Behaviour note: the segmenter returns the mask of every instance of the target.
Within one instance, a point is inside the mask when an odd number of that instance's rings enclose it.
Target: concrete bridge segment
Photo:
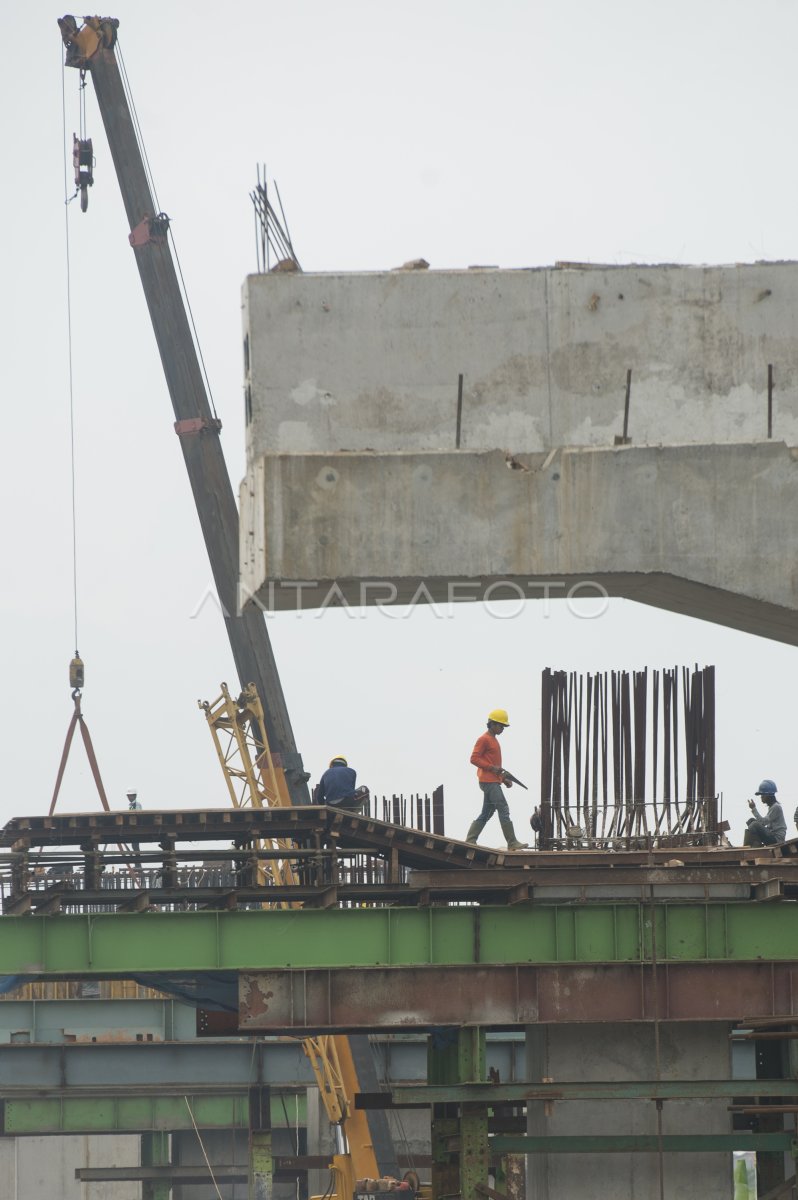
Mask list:
[[[244,294],[248,468],[241,490],[241,600],[277,610],[337,603],[366,604],[617,595],[798,645],[798,344],[794,336],[798,297],[798,263],[729,267],[577,267],[525,271],[395,272],[360,275],[267,275],[248,278]],[[626,372],[632,368],[629,444],[614,444],[623,428]],[[768,364],[773,364],[772,430],[767,438]],[[460,449],[455,449],[459,375],[463,375]]]

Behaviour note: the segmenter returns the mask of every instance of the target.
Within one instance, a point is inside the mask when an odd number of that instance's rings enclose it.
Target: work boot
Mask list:
[[[478,820],[473,821],[466,836],[466,842],[476,844],[479,835],[483,827],[482,823]]]
[[[502,832],[507,843],[508,850],[518,850],[528,848],[527,844],[520,842],[516,837],[513,825],[511,820],[506,819],[500,821]]]

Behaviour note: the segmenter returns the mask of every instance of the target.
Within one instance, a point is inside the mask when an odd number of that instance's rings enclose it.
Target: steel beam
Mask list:
[[[239,1028],[250,1033],[299,1033],[309,1030],[376,1030],[478,1025],[502,1028],[541,1023],[727,1020],[788,1015],[798,999],[798,963],[684,962],[653,965],[649,963],[628,964],[456,966],[277,971],[239,975]]]
[[[667,1152],[690,1152],[703,1153],[751,1150],[762,1152],[791,1152],[795,1143],[792,1131],[774,1133],[692,1134],[665,1135],[660,1139],[657,1134],[629,1135],[620,1134],[545,1136],[512,1136],[498,1135],[490,1140],[492,1154],[581,1153],[611,1152],[622,1153],[648,1152],[655,1153],[661,1148]]]
[[[198,1043],[139,1042],[94,1044],[89,1042],[41,1045],[0,1043],[0,1097],[18,1099],[31,1099],[75,1093],[83,1096],[147,1094],[156,1088],[160,1094],[218,1094],[243,1090],[255,1077],[283,1091],[315,1085],[316,1080],[300,1044],[294,1040],[259,1042],[239,1039]],[[408,1084],[426,1079],[427,1043],[423,1034],[409,1040],[405,1037],[377,1039],[375,1047],[380,1059],[379,1074],[396,1082]],[[523,1035],[499,1034],[487,1037],[487,1064],[511,1084],[523,1076]],[[281,1110],[271,1115],[274,1128],[282,1122]],[[295,1098],[291,1095],[288,1114],[294,1113]]]
[[[145,1134],[194,1129],[191,1114],[199,1129],[248,1129],[248,1095],[243,1089],[238,1095],[185,1095],[165,1096],[153,1093],[131,1097],[94,1096],[89,1098],[72,1096],[42,1099],[4,1099],[0,1104],[0,1136],[12,1136],[58,1134],[140,1133]],[[280,1115],[280,1105],[274,1105],[274,1115]]]
[[[166,1165],[168,1166],[112,1167],[84,1167],[75,1169],[75,1179],[84,1182],[134,1182],[163,1181],[170,1184],[211,1184],[211,1175],[207,1166],[188,1166]],[[248,1175],[247,1166],[237,1166],[213,1165],[213,1177],[218,1184],[246,1182]]]
[[[724,902],[518,905],[514,907],[445,907],[426,909],[272,910],[2,917],[0,944],[0,974],[54,978],[137,975],[150,973],[187,974],[305,968],[586,963],[647,963],[656,957],[660,964],[731,962],[787,962],[798,960],[798,923],[791,903]]]
[[[15,1044],[0,1046],[0,1096],[52,1095],[61,1090],[80,1089],[81,1094],[129,1095],[156,1091],[165,1094],[236,1092],[258,1082],[284,1088],[312,1086],[316,1082],[307,1058],[298,1044],[286,1042],[253,1042],[240,1039],[220,1042],[182,1043],[76,1043],[61,1045],[37,1045]]]
[[[716,1098],[798,1096],[798,1079],[771,1079],[689,1080],[643,1080],[611,1082],[491,1083],[430,1084],[417,1087],[392,1087],[388,1093],[365,1094],[356,1098],[356,1107],[396,1106],[417,1106],[421,1104],[479,1102],[490,1106],[502,1103],[527,1104],[534,1101],[545,1102],[576,1100],[674,1100]]]

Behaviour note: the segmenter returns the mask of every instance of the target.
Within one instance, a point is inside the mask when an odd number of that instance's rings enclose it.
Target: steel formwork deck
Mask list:
[[[677,858],[672,850],[650,849],[612,853],[589,850],[505,853],[323,806],[272,810],[230,809],[74,814],[16,818],[3,829],[0,844],[10,848],[0,858],[3,913],[10,915],[86,910],[132,912],[161,908],[229,909],[291,904],[324,909],[340,905],[413,906],[467,903],[520,905],[533,900],[759,899],[798,896],[798,842],[761,850],[682,847]],[[275,858],[290,863],[294,883],[276,885],[264,869]]]
[[[329,808],[182,810],[16,818],[2,832],[12,882],[0,939],[0,975],[27,978],[144,977],[177,994],[190,986],[239,1018],[238,1028],[253,1033],[472,1025],[500,1028],[559,1021],[734,1020],[743,1016],[772,1017],[798,1010],[798,924],[790,897],[798,895],[797,843],[762,850],[686,847],[679,852],[646,850],[616,855],[591,851],[506,854]],[[133,872],[127,890],[111,895],[97,885],[108,862],[121,855],[117,843],[135,841],[142,856],[161,863],[158,887],[142,886]],[[180,863],[197,855],[243,862],[243,877],[232,887],[180,886]],[[254,885],[260,856],[292,857],[303,880],[294,890]],[[41,878],[45,854],[79,867],[69,879]],[[274,907],[280,900],[302,900],[305,907]],[[207,843],[222,839],[231,849],[208,850]],[[93,905],[112,911],[82,912]],[[195,911],[167,911],[179,905]]]

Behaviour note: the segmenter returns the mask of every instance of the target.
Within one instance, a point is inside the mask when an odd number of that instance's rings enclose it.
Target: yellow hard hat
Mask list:
[[[502,725],[508,728],[509,724],[509,719],[507,711],[503,709],[493,709],[488,715],[488,720]]]
[[[344,766],[348,766],[347,759],[342,755],[337,755],[330,760],[329,766],[331,767],[337,763],[343,764]]]

